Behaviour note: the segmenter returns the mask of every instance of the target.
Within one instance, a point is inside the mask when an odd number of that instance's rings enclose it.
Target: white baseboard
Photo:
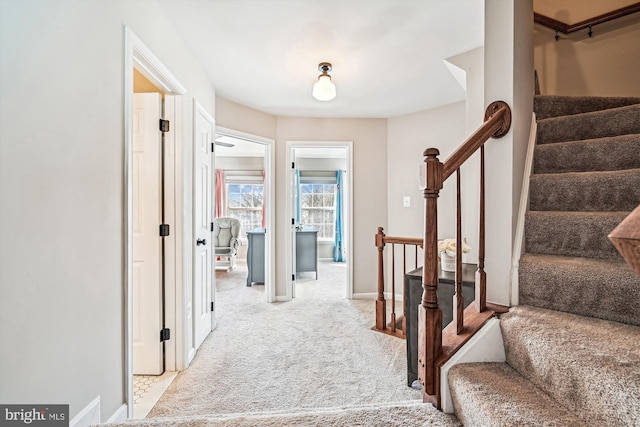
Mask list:
[[[127,420],[128,406],[124,404],[118,408],[115,412],[105,423],[109,423],[122,422]]]
[[[403,301],[403,297],[402,293],[396,293],[395,298],[397,304],[397,302],[401,302]],[[384,295],[386,300],[390,300],[391,298],[391,292],[385,292]]]
[[[370,299],[375,300],[379,297],[377,292],[372,292],[374,293],[354,293],[352,299]],[[395,293],[397,294],[395,296],[396,302],[402,302],[403,298],[402,294]],[[385,299],[387,301],[391,299],[391,294],[390,292],[386,292],[384,293]]]
[[[353,293],[352,298],[353,299],[369,299],[373,300],[377,299],[378,294],[376,293],[378,292],[375,292],[371,293]]]
[[[72,419],[69,424],[70,427],[84,427],[101,423],[100,422],[100,396],[98,396],[93,400]]]
[[[504,362],[506,358],[502,333],[501,334],[500,320],[495,318],[490,320],[441,368],[441,377],[440,384],[442,397],[441,401],[443,413],[454,413],[454,410],[448,383],[448,373],[450,368],[457,364],[479,362]]]

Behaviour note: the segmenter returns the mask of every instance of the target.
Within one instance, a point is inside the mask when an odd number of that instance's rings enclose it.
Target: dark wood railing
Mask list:
[[[572,24],[568,24],[541,14],[534,12],[534,22],[548,27],[558,32],[568,34],[585,29],[589,29],[589,35],[591,38],[592,32],[592,27],[597,25],[623,17],[633,13],[640,12],[640,3],[636,3],[614,10],[598,16]]]
[[[477,131],[472,135],[443,163],[438,159],[439,151],[435,148],[425,149],[426,176],[424,193],[425,203],[425,220],[423,286],[422,303],[418,310],[419,345],[418,364],[419,368],[418,379],[423,388],[423,401],[433,403],[440,409],[440,368],[495,312],[486,308],[486,274],[484,270],[485,252],[485,192],[484,169],[484,143],[491,137],[500,138],[508,132],[511,122],[511,112],[509,106],[500,100],[489,105],[485,113],[485,121]],[[442,311],[439,307],[437,295],[438,284],[437,217],[437,201],[444,182],[455,172],[457,180],[457,211],[455,291],[453,321],[442,331]],[[475,304],[470,304],[465,311],[462,293],[462,238],[461,225],[462,219],[460,197],[460,166],[480,149],[480,194],[478,268],[476,275],[476,287]]]
[[[413,265],[414,269],[418,268],[419,254],[419,248],[422,248],[423,242],[422,238],[415,238],[386,236],[382,227],[378,227],[378,231],[375,237],[375,241],[378,252],[378,294],[376,302],[376,324],[372,329],[402,338],[406,338],[406,320],[404,316],[398,318],[396,310],[396,293],[397,289],[396,282],[396,245],[402,246],[402,275],[399,280],[400,284],[400,290],[403,296],[403,307],[405,306],[404,302],[406,297],[403,292],[404,286],[404,278],[407,272],[407,246],[413,247],[414,260]],[[387,313],[385,294],[384,251],[386,245],[391,245],[391,286],[390,290],[391,310],[391,320],[388,324],[386,319]]]

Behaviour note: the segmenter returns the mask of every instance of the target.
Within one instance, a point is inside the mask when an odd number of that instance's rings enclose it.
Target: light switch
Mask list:
[[[404,196],[403,199],[403,207],[410,207],[411,205],[411,200],[410,196]]]

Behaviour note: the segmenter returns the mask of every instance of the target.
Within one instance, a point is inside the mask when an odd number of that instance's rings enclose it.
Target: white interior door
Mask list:
[[[159,92],[158,93],[134,94],[133,109],[133,269],[133,374],[159,375],[163,373],[163,347],[160,338],[160,332],[162,328],[162,244],[158,226],[162,223],[161,171],[162,165],[162,134],[159,129],[159,120],[162,116],[162,100]]]
[[[194,269],[193,275],[194,287],[193,291],[194,345],[197,350],[214,326],[215,317],[213,313],[214,306],[214,289],[212,269],[213,256],[212,249],[211,226],[213,219],[213,194],[212,179],[213,171],[212,146],[214,130],[214,121],[194,100],[194,221],[193,257]]]

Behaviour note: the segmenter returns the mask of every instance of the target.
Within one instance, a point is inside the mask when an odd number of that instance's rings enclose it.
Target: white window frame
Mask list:
[[[330,237],[321,237],[321,230],[318,230],[318,242],[333,242],[335,239],[335,224],[336,206],[337,186],[335,182],[335,178],[321,177],[306,176],[301,178],[300,186],[307,185],[321,184],[324,185],[333,185],[334,193],[333,191],[334,198],[333,207],[320,207],[304,208],[302,205],[302,200],[299,200],[301,213],[305,209],[315,209],[332,210],[334,214],[333,233],[334,235]],[[301,199],[302,197],[302,188],[301,190]]]
[[[231,217],[236,217],[230,214],[234,210],[238,210],[263,211],[263,206],[248,208],[236,208],[230,207],[229,198],[230,193],[229,188],[230,185],[261,185],[263,188],[263,204],[264,202],[264,193],[265,189],[264,185],[264,181],[262,177],[250,176],[230,176],[225,178],[225,215]],[[239,240],[243,242],[247,242],[246,232],[251,230],[242,230]],[[258,227],[262,226],[258,223]]]

